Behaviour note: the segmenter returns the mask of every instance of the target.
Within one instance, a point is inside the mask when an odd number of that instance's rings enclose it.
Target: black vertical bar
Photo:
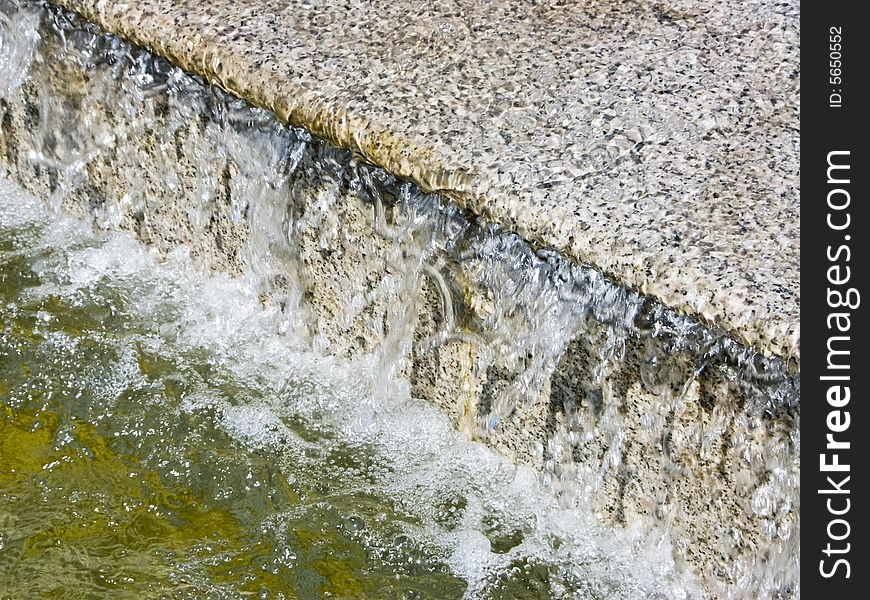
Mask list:
[[[865,350],[870,294],[867,283],[870,218],[866,209],[869,172],[867,159],[866,114],[870,107],[865,81],[870,71],[870,29],[859,11],[859,2],[808,2],[802,4],[801,47],[802,110],[801,121],[801,286],[802,290],[801,395],[802,480],[801,485],[801,586],[805,598],[867,598],[870,573],[867,548],[870,540],[866,526],[870,483],[870,418],[867,411],[870,368]]]

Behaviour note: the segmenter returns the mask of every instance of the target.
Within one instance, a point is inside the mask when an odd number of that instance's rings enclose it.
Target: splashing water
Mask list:
[[[397,389],[389,396],[373,396],[366,373],[372,364],[352,365],[299,349],[283,327],[279,309],[265,310],[241,281],[200,275],[185,255],[175,252],[159,262],[143,247],[121,234],[97,237],[71,220],[48,214],[41,204],[0,179],[0,272],[4,281],[0,341],[2,389],[0,500],[0,593],[80,589],[122,597],[179,590],[196,597],[291,597],[330,592],[337,596],[420,597],[581,597],[690,597],[691,585],[676,575],[664,541],[597,525],[580,511],[561,509],[527,468],[517,468],[479,444],[462,440],[439,411]],[[375,405],[380,418],[365,431],[355,427],[362,406]]]
[[[22,9],[14,10],[6,10],[4,5],[0,3],[0,100],[5,100],[16,92],[27,75],[38,38],[37,32],[40,19],[39,12],[29,5]],[[0,119],[4,114],[0,113]]]
[[[747,545],[739,527],[712,532],[727,561],[710,568],[729,585],[713,591],[718,596],[799,594],[799,381],[781,361],[766,358],[605,278],[599,271],[567,261],[494,226],[480,223],[453,204],[364,163],[275,118],[62,11],[25,3],[18,10],[0,10],[0,49],[12,48],[0,62],[3,133],[0,149],[38,193],[104,229],[127,229],[169,258],[160,268],[125,237],[99,241],[69,278],[97,278],[71,287],[130,285],[124,315],[149,335],[138,341],[170,369],[160,384],[165,388],[195,372],[200,390],[175,394],[166,407],[187,419],[205,414],[213,431],[229,437],[242,457],[264,452],[276,463],[269,480],[310,480],[332,447],[343,456],[363,450],[379,477],[363,477],[394,512],[408,542],[377,547],[377,556],[420,560],[474,597],[493,597],[540,584],[543,596],[611,597],[692,596],[692,586],[673,573],[671,540],[682,557],[705,535],[692,521],[691,486],[713,487],[744,510],[762,532],[760,559],[740,553]],[[542,474],[515,468],[455,436],[438,411],[417,402],[430,360],[446,362],[454,353],[469,375],[455,391],[481,400],[458,410],[461,429],[502,449],[523,413],[556,402],[562,411],[540,438],[512,453]],[[625,486],[626,473],[637,473],[636,531],[620,532],[594,524],[594,516],[631,524],[613,490]],[[693,479],[699,464],[733,469],[733,486]],[[43,81],[67,81],[84,92],[70,108]],[[199,263],[228,272],[235,280],[204,278],[191,268],[181,246]],[[440,313],[426,326],[420,311],[427,298],[434,298]],[[301,474],[286,468],[290,456],[312,456]],[[621,388],[646,399],[633,416]],[[114,317],[110,302],[102,298],[86,310]],[[125,192],[113,198],[91,182],[106,182]],[[264,542],[280,547],[293,523]],[[326,353],[358,360],[354,367],[320,356]],[[359,495],[353,465],[345,494]],[[513,515],[508,525],[491,516],[503,510]],[[448,411],[464,400],[447,395]],[[200,587],[215,577],[199,570]],[[213,452],[220,445],[215,437],[203,441]],[[119,369],[136,373],[133,361]]]

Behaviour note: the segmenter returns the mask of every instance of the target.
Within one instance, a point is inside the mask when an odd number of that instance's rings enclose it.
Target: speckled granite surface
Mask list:
[[[424,189],[441,191],[480,214],[545,245],[592,264],[622,282],[661,299],[665,304],[701,317],[770,354],[799,357],[799,10],[797,1],[773,2],[535,2],[478,0],[370,2],[183,0],[54,0],[127,39],[146,46],[288,121],[359,153],[393,173],[416,180]]]

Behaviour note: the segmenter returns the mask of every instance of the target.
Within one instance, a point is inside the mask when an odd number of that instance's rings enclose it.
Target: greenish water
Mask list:
[[[84,285],[71,279],[67,260],[87,269],[87,258],[100,259],[104,246],[84,235],[67,247],[44,243],[46,223],[26,222],[0,231],[0,401],[0,596],[5,597],[300,597],[428,597],[436,588],[440,597],[460,597],[466,587],[425,545],[414,543],[404,532],[417,521],[398,504],[370,489],[379,472],[390,468],[362,448],[342,443],[332,434],[289,414],[271,423],[255,405],[264,401],[264,386],[224,369],[206,349],[176,347],[147,320],[129,309],[130,297],[141,297],[150,283],[135,276],[120,282],[98,273]],[[227,432],[228,425],[264,438],[246,446]],[[169,314],[178,308],[169,303],[157,309]]]
[[[70,219],[49,213],[41,204],[0,179],[0,598],[633,598],[689,596],[660,541],[597,526],[584,512],[560,506],[531,473],[458,436],[435,408],[410,398],[401,383],[388,393],[374,394],[372,364],[348,365],[311,352],[291,337],[280,314],[263,308],[242,282],[202,275],[182,253],[159,259],[122,234],[98,237]]]

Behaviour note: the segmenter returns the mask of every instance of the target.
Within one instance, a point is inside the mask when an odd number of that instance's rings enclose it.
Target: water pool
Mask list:
[[[343,363],[307,350],[285,330],[280,313],[263,307],[244,281],[203,274],[182,251],[161,258],[123,234],[97,235],[73,219],[54,213],[4,179],[0,181],[0,597],[107,598],[608,598],[695,597],[694,586],[676,568],[661,534],[599,526],[584,510],[562,508],[531,471],[513,465],[480,444],[464,440],[436,408],[412,398],[401,381],[383,391],[372,362]]]

